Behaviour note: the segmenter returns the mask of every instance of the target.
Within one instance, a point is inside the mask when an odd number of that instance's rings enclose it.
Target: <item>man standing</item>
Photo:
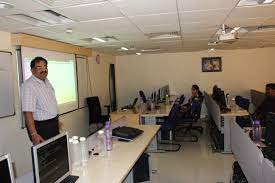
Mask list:
[[[22,110],[24,115],[28,133],[31,141],[35,144],[38,144],[50,138],[59,134],[58,113],[57,102],[55,96],[55,92],[53,87],[47,78],[48,72],[47,64],[47,60],[42,57],[37,57],[32,60],[30,65],[32,74],[30,78],[25,81],[22,87]]]

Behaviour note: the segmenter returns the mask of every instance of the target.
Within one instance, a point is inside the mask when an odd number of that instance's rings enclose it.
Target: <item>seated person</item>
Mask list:
[[[265,91],[266,97],[262,103],[256,110],[254,114],[255,118],[261,121],[265,121],[264,120],[268,112],[272,112],[275,113],[275,83],[268,83],[270,84],[266,84],[266,93]]]
[[[199,90],[199,86],[194,84],[191,89],[192,94],[190,98],[188,99],[188,103],[185,104],[181,106],[180,112],[180,114],[181,112],[180,117],[186,118],[190,116],[191,114],[191,106],[194,105],[200,105],[202,101],[203,97],[203,95],[201,91]]]

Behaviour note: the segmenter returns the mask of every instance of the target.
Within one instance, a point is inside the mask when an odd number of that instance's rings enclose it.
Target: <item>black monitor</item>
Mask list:
[[[32,150],[32,157],[33,167],[34,179],[36,183],[51,183],[60,182],[70,175],[71,173],[68,143],[68,135],[67,133],[63,133],[52,138],[40,144],[33,146],[31,150]]]
[[[12,166],[11,159],[9,154],[5,155],[0,157],[0,182],[3,183],[15,183],[13,171]]]
[[[226,101],[225,94],[223,90],[220,89],[222,88],[214,87],[213,90],[212,98],[218,103],[220,107],[224,107],[228,106],[226,105]]]

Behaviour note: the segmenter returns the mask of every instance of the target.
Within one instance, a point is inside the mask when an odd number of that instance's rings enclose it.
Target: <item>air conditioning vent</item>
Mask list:
[[[29,24],[35,26],[42,26],[49,25],[48,23],[42,20],[40,20],[36,18],[23,14],[14,14],[16,15],[11,15],[6,17],[20,22],[21,22]]]
[[[149,33],[144,35],[146,36],[150,39],[169,39],[176,38],[180,38],[181,36],[179,31],[175,31],[171,32],[165,32]]]
[[[29,14],[33,17],[37,19],[41,20],[50,24],[63,24],[70,23],[74,22],[74,21],[54,11],[50,10],[45,10],[43,11],[36,12]]]

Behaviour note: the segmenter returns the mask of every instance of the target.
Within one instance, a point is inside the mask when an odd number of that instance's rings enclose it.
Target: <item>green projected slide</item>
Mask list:
[[[55,94],[57,99],[58,104],[64,104],[72,102],[76,102],[77,98],[76,82],[75,63],[74,61],[56,61],[48,60],[48,78],[50,82],[53,86],[55,90]],[[28,79],[31,75],[30,68],[30,61],[31,59],[27,58],[29,59],[24,59],[24,80]]]
[[[64,62],[58,61],[49,61],[48,68],[48,78],[55,90],[56,97],[58,102],[58,104],[62,104],[76,101],[76,87],[75,70],[74,61],[68,61]]]

